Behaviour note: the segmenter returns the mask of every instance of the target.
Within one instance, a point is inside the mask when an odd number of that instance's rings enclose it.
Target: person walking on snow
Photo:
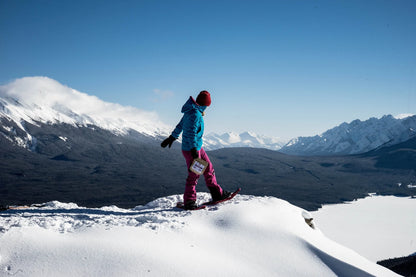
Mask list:
[[[185,191],[183,196],[184,208],[190,210],[197,208],[196,201],[196,186],[200,175],[197,174],[189,170],[194,159],[200,158],[206,161],[208,165],[203,175],[207,186],[211,194],[213,201],[218,201],[227,198],[231,193],[222,189],[220,185],[217,182],[213,166],[207,154],[202,147],[203,142],[202,138],[204,130],[204,122],[203,118],[205,109],[211,104],[210,92],[204,90],[200,92],[196,99],[196,100],[191,96],[183,106],[181,111],[184,115],[170,136],[161,143],[161,147],[171,147],[172,143],[179,138],[182,131],[182,152],[187,164],[188,174],[186,181]]]

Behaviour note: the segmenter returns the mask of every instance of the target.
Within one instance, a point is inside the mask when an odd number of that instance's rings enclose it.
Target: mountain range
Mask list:
[[[211,150],[229,147],[243,147],[264,148],[281,152],[289,155],[308,156],[350,155],[364,153],[382,147],[394,145],[410,139],[416,136],[416,115],[407,114],[395,117],[391,115],[386,115],[380,118],[373,118],[363,121],[357,119],[349,123],[345,122],[319,135],[307,137],[298,137],[287,141],[282,139],[258,135],[251,132],[246,132],[239,134],[231,132],[219,135],[220,134],[211,133],[205,136],[204,144],[206,149]]]
[[[175,142],[171,149],[161,149],[160,140],[169,134],[170,128],[162,123],[155,114],[106,102],[62,85],[47,77],[32,77],[19,79],[0,88],[0,200],[4,205],[41,203],[53,200],[77,203],[88,207],[108,205],[127,207],[144,204],[157,198],[182,192],[187,172],[180,150],[180,143]],[[296,156],[266,149],[246,147],[224,148],[210,151],[209,155],[214,165],[218,181],[225,188],[231,190],[236,187],[242,187],[245,194],[274,196],[287,200],[300,207],[311,210],[319,208],[322,204],[340,202],[366,196],[370,192],[399,195],[414,195],[416,160],[416,138],[412,137],[404,142],[387,147],[380,147],[359,155],[316,156]],[[223,146],[241,146],[243,141],[260,144],[265,143],[278,143],[250,133],[237,134],[229,133],[220,137]],[[206,191],[205,186],[199,185],[198,190]],[[207,140],[216,143],[209,135]]]
[[[282,148],[288,141],[278,138],[274,138],[256,134],[251,132],[244,132],[239,134],[234,132],[229,132],[224,134],[210,133],[204,136],[204,148],[208,150],[212,150],[229,147],[245,147],[260,148],[264,148],[272,150],[278,150]]]
[[[380,147],[389,146],[406,141],[416,136],[416,115],[410,115],[396,118],[390,115],[386,115],[379,119],[375,118],[371,118],[365,121],[355,120],[350,123],[344,123],[327,131],[320,135],[309,137],[300,137],[293,139],[280,149],[281,152],[294,155],[346,155],[364,153],[376,149]]]
[[[7,129],[3,123],[3,129],[10,134],[16,133],[16,135],[7,135],[3,134],[8,139],[23,147],[30,149],[36,148],[36,138],[26,131],[25,124],[28,123],[38,125],[42,123],[50,125],[63,124],[68,124],[72,126],[83,127],[91,126],[91,128],[97,127],[108,130],[117,135],[128,135],[132,132],[141,134],[152,137],[163,136],[167,135],[169,127],[160,121],[155,113],[140,110],[133,107],[127,107],[103,101],[94,96],[89,95],[67,87],[52,79],[45,77],[25,77],[14,81],[6,85],[0,86],[0,117],[4,122],[7,121],[15,125],[16,129]]]
[[[138,133],[149,137],[158,138],[166,136],[172,131],[172,127],[165,124],[158,118],[157,114],[117,104],[105,102],[94,96],[89,95],[70,88],[52,79],[45,77],[25,77],[0,87],[0,119],[15,123],[16,129],[8,129],[7,124],[3,124],[3,135],[9,140],[22,147],[33,150],[36,146],[36,138],[26,131],[24,123],[36,124],[42,123],[51,124],[59,124],[64,123],[74,126],[93,126],[98,127],[120,136],[130,136]],[[204,135],[204,147],[208,150],[212,150],[229,147],[244,147],[263,148],[280,151],[287,154],[296,155],[343,155],[363,153],[384,146],[393,145],[408,140],[416,135],[416,116],[412,115],[398,118],[388,115],[379,119],[372,118],[365,121],[357,120],[342,124],[316,136],[295,138],[289,141],[278,138],[264,136],[249,132],[238,133],[230,132],[222,134],[211,133]]]

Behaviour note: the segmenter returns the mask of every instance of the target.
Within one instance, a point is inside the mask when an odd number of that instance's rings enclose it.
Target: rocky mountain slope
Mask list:
[[[344,123],[323,133],[323,134],[311,137],[300,137],[292,140],[279,150],[285,154],[299,155],[347,155],[367,152],[383,146],[389,146],[406,141],[411,138],[416,136],[416,116],[410,116],[403,118],[398,118],[388,115],[379,119],[372,118],[365,121],[355,120],[350,123]]]

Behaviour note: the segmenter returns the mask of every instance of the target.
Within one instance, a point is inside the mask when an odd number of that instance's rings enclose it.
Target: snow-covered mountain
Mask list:
[[[222,134],[210,133],[204,136],[204,146],[207,150],[211,150],[216,149],[228,147],[243,147],[264,148],[274,150],[278,150],[288,142],[278,138],[268,137],[260,135],[250,132],[244,132],[240,134],[232,132]]]
[[[47,124],[68,124],[73,126],[96,127],[108,130],[117,135],[128,135],[131,130],[150,137],[161,137],[166,136],[174,129],[160,121],[157,114],[137,109],[103,101],[98,98],[65,86],[54,80],[47,77],[25,77],[0,87],[0,119],[3,129],[0,133],[9,140],[20,146],[33,150],[36,146],[36,138],[25,129],[25,122],[36,125],[40,123]],[[266,148],[274,150],[280,149],[287,141],[258,135],[248,132],[239,134],[229,133],[220,135],[213,133],[204,136],[204,147],[208,150],[212,150],[227,147],[249,147]]]
[[[133,107],[124,106],[103,101],[98,98],[65,86],[54,80],[47,77],[25,77],[4,85],[0,86],[0,135],[17,145],[35,151],[38,138],[29,132],[25,125],[30,124],[38,126],[42,124],[52,125],[67,124],[76,127],[101,128],[119,136],[142,135],[152,138],[162,138],[169,135],[174,128],[163,123],[154,112],[143,111]],[[299,155],[317,155],[350,154],[360,153],[372,150],[378,147],[396,144],[404,141],[416,135],[416,116],[407,116],[395,118],[391,116],[385,116],[380,119],[372,118],[366,121],[356,120],[348,124],[344,123],[318,136],[310,137],[299,137],[288,142],[282,139],[258,135],[251,132],[246,132],[239,134],[233,132],[222,134],[209,133],[204,136],[204,146],[208,151],[228,147],[244,147],[265,148],[273,150],[279,150],[284,153]],[[61,138],[65,140],[65,134]]]
[[[410,115],[394,117],[390,115],[386,115],[379,119],[375,118],[371,118],[365,121],[355,120],[350,123],[344,123],[323,133],[323,134],[311,137],[300,137],[293,139],[286,144],[280,151],[287,154],[302,155],[314,155],[355,154],[362,153],[384,146],[388,146],[400,143],[410,139],[416,135],[416,115]]]
[[[127,135],[131,129],[145,135],[154,137],[161,135],[165,136],[170,128],[159,120],[155,113],[140,110],[136,108],[123,106],[116,104],[102,101],[98,98],[65,86],[54,80],[46,77],[25,77],[14,81],[6,85],[0,86],[0,117],[4,129],[3,136],[21,146],[29,148],[35,144],[35,138],[25,130],[25,124],[28,123],[36,125],[40,123],[53,124],[58,124],[65,123],[74,126],[95,126],[112,132],[119,135]],[[14,129],[10,123],[18,127],[19,130]],[[6,133],[15,135],[4,135]]]
[[[102,277],[109,276],[399,276],[391,271],[363,257],[358,253],[329,239],[318,228],[312,229],[304,220],[310,218],[310,214],[306,211],[274,197],[259,197],[240,195],[226,203],[202,210],[190,212],[175,208],[176,202],[181,200],[182,195],[174,195],[158,199],[144,206],[139,206],[131,210],[121,209],[115,206],[99,208],[84,208],[72,203],[48,202],[42,207],[0,212],[0,276],[98,276]],[[200,201],[205,201],[210,198],[209,193],[199,193]]]

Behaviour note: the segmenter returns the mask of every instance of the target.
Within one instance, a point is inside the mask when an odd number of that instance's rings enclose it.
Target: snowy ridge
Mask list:
[[[113,132],[117,134],[127,134],[130,129],[149,136],[166,135],[169,127],[161,122],[155,113],[143,111],[133,107],[127,107],[112,103],[105,102],[94,96],[89,95],[63,85],[56,81],[46,77],[25,77],[14,81],[6,85],[0,86],[0,118],[4,118],[15,123],[20,129],[25,130],[24,121],[35,125],[38,122],[50,124],[65,123],[75,126],[84,126],[93,125]],[[27,134],[27,140],[32,140],[30,134]]]
[[[259,135],[251,132],[244,132],[240,134],[233,132],[229,132],[220,135],[215,133],[210,133],[204,136],[204,146],[207,150],[211,150],[228,147],[243,147],[264,148],[272,150],[278,150],[287,143],[287,141],[279,138],[276,138]]]
[[[0,225],[3,229],[0,233],[0,274],[20,276],[124,276],[306,276],[399,276],[392,272],[364,258],[355,252],[330,240],[318,229],[313,229],[306,224],[304,219],[307,212],[282,200],[272,197],[259,197],[239,195],[225,204],[214,206],[204,210],[190,212],[174,208],[176,201],[180,200],[181,196],[175,195],[155,200],[147,205],[128,210],[120,209],[114,206],[97,209],[84,208],[76,205],[56,202],[46,203],[44,207],[21,210],[11,210],[0,213]],[[206,193],[201,193],[199,201],[206,201],[210,196]]]
[[[416,115],[410,115],[401,115],[396,118],[390,115],[384,116],[379,119],[375,118],[371,118],[365,121],[355,120],[350,123],[344,123],[323,133],[323,134],[311,137],[300,137],[293,139],[286,144],[280,151],[287,154],[304,155],[322,155],[345,154],[352,154],[363,153],[377,148],[383,146],[387,146],[397,144],[408,140],[416,135]]]

